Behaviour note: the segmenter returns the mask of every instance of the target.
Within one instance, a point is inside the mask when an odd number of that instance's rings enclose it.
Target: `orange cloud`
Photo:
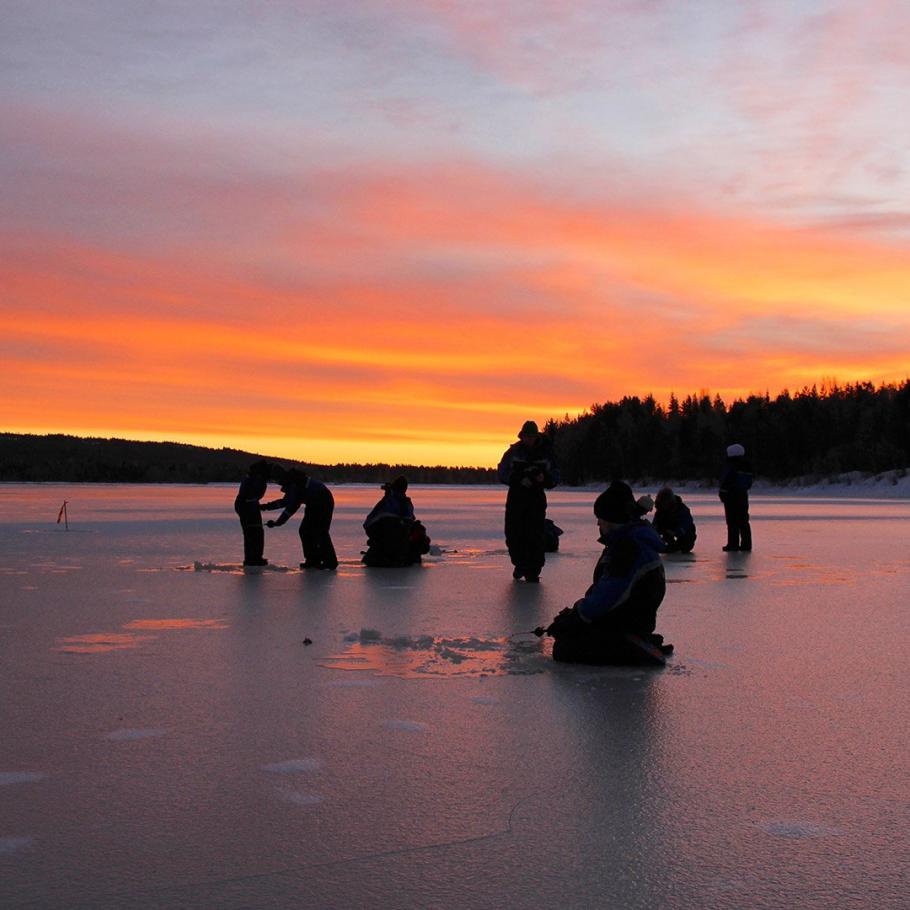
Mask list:
[[[286,208],[268,215],[273,197],[220,197],[217,206],[191,205],[180,217],[195,220],[201,248],[178,249],[150,234],[144,249],[103,239],[75,243],[65,232],[9,231],[0,238],[0,279],[8,292],[0,309],[2,425],[17,431],[60,431],[231,444],[309,460],[387,460],[493,464],[527,416],[541,420],[626,394],[682,394],[705,386],[726,396],[809,384],[823,377],[903,379],[910,329],[907,307],[910,267],[904,250],[842,231],[797,230],[748,218],[730,219],[669,200],[662,207],[631,206],[555,192],[509,175],[462,164],[401,174],[324,175],[317,215],[295,216],[314,181],[286,184]],[[237,236],[226,246],[211,241],[206,228],[212,218],[236,224]],[[190,198],[203,201],[209,191],[200,185]]]

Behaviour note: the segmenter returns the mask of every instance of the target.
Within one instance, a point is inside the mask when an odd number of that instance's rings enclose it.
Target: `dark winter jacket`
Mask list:
[[[719,498],[723,501],[742,499],[748,499],[748,490],[752,487],[753,478],[750,465],[743,456],[728,457],[720,480],[719,493]]]
[[[268,482],[267,477],[261,474],[255,473],[248,473],[242,480],[236,498],[238,503],[258,503],[266,493]]]
[[[559,471],[555,461],[552,444],[547,436],[539,436],[536,444],[529,446],[520,440],[509,447],[502,457],[498,466],[497,473],[499,482],[507,485],[512,489],[522,490],[539,489],[553,489],[559,482]],[[522,483],[525,479],[531,483]]]
[[[415,516],[413,505],[411,499],[402,493],[393,489],[389,489],[378,503],[372,509],[363,524],[364,529],[369,533],[370,527],[382,519],[390,517],[407,520],[413,520]]]
[[[311,504],[315,507],[334,505],[334,499],[329,489],[321,482],[311,477],[307,477],[302,480],[290,480],[281,485],[281,491],[285,495],[281,498],[261,505],[261,511],[284,509],[275,521],[276,527],[285,524],[292,515],[305,503]]]
[[[690,511],[678,495],[674,495],[665,506],[659,499],[653,522],[654,529],[669,549],[691,549],[695,542],[696,536],[696,527]]]
[[[660,554],[666,548],[648,522],[636,520],[612,529],[602,539],[605,549],[594,571],[594,582],[584,597],[575,603],[574,608],[581,619],[587,623],[615,625],[629,631],[641,631],[641,626],[651,626],[645,632],[653,631],[655,614],[665,592],[665,574]]]

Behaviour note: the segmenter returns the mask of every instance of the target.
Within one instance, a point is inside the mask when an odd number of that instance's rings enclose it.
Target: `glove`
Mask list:
[[[273,528],[276,526],[276,522],[273,520],[268,520],[265,525],[269,528]]]
[[[577,620],[574,614],[574,608],[568,607],[560,611],[551,623],[546,629],[546,633],[554,637],[565,634],[577,625]]]

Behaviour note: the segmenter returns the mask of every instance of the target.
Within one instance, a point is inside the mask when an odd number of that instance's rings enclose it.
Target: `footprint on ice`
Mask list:
[[[384,722],[384,726],[388,729],[396,731],[411,732],[424,732],[428,730],[427,725],[420,722],[408,720],[388,720]]]
[[[163,736],[168,731],[160,728],[147,728],[143,729],[125,728],[106,733],[104,738],[108,740],[117,741],[132,741]]]
[[[283,791],[280,796],[285,800],[295,805],[302,806],[313,806],[321,804],[324,800],[323,797],[317,795],[294,791]]]
[[[762,822],[758,826],[767,833],[775,836],[794,839],[805,839],[840,833],[835,829],[808,822],[789,821]]]
[[[32,845],[33,839],[29,837],[0,836],[0,855],[10,854]]]
[[[0,786],[5,786],[23,783],[36,782],[45,779],[46,775],[40,772],[0,772]]]
[[[319,769],[320,763],[317,759],[309,758],[302,759],[289,759],[284,761],[262,765],[261,769],[269,773],[286,774],[309,772]]]

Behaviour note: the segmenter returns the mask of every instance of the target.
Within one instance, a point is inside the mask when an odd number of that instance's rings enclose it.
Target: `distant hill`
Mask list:
[[[335,483],[354,482],[383,482],[403,473],[413,483],[494,483],[496,479],[494,469],[380,464],[347,464],[325,465],[305,463],[227,448],[216,449],[171,442],[139,442],[120,439],[86,438],[58,434],[44,435],[0,433],[0,482],[99,482],[180,483],[239,482],[251,462],[263,458],[285,467],[300,467],[322,480]]]

